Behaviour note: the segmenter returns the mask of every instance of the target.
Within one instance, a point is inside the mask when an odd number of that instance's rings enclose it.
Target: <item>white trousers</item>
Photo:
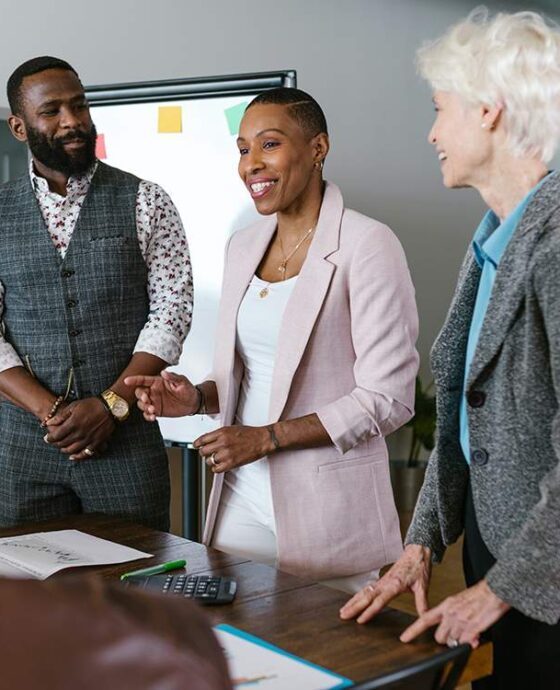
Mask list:
[[[211,546],[222,551],[276,567],[277,563],[277,551],[276,528],[273,515],[266,515],[256,506],[224,485],[222,493]],[[369,582],[376,581],[379,576],[379,570],[358,573],[348,576],[320,581],[321,584],[352,594],[356,593]]]

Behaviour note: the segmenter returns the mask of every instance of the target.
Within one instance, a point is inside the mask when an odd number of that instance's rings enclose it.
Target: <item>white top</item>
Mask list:
[[[244,364],[244,375],[242,380],[236,414],[236,423],[241,425],[256,426],[263,426],[269,423],[269,404],[278,338],[285,308],[296,282],[297,276],[284,281],[270,284],[254,276],[240,305],[237,321],[236,349]],[[234,492],[242,497],[267,516],[273,515],[268,458],[264,458],[229,472],[225,475],[225,482]],[[262,291],[266,291],[266,297],[261,297]]]

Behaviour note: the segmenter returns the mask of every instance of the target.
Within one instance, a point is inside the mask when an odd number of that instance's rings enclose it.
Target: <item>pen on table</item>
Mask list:
[[[138,577],[156,575],[161,574],[176,569],[182,568],[186,566],[186,560],[181,559],[142,569],[126,573],[120,576],[121,581],[133,577]]]

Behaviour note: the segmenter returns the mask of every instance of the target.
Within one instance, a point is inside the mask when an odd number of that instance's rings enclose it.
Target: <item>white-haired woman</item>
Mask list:
[[[432,85],[437,117],[428,137],[439,158],[445,187],[474,187],[489,207],[467,252],[447,319],[432,351],[432,366],[437,386],[438,439],[407,537],[405,552],[382,579],[358,592],[341,610],[341,617],[368,621],[397,594],[410,589],[414,594],[419,617],[400,637],[406,643],[431,626],[437,626],[435,639],[451,646],[466,642],[476,646],[486,630],[494,643],[494,675],[480,687],[550,689],[560,685],[560,173],[546,170],[560,137],[560,30],[535,13],[499,14],[493,18],[479,10],[419,51],[419,71]],[[467,589],[430,610],[427,601],[431,561],[440,561],[446,546],[465,533],[463,556]]]

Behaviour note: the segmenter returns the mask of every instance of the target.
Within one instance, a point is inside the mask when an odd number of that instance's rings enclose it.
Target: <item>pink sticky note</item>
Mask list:
[[[96,142],[96,155],[97,159],[102,160],[106,159],[107,157],[105,141],[105,137],[104,134],[98,134]]]

